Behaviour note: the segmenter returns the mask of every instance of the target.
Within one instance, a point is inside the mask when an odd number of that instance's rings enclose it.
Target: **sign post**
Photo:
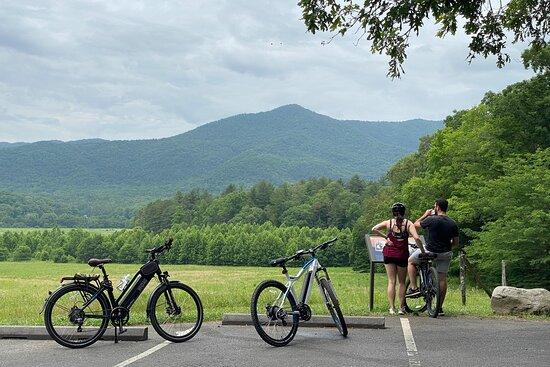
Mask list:
[[[370,275],[369,298],[369,311],[373,311],[374,301],[374,287],[375,267],[377,263],[384,263],[383,254],[383,249],[386,243],[386,239],[384,237],[367,234],[365,236],[365,242],[367,246],[369,252],[370,268]],[[413,245],[416,247],[416,243],[411,236],[408,240],[410,254],[414,250]],[[420,236],[421,240],[424,242],[423,236]]]
[[[365,241],[369,252],[370,268],[370,275],[369,298],[369,311],[373,311],[374,299],[374,285],[375,267],[377,263],[383,263],[383,254],[382,252],[386,242],[386,239],[380,236],[375,236],[367,234],[365,236]]]

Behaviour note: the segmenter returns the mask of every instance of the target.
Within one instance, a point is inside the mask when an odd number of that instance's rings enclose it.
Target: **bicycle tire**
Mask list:
[[[82,329],[82,323],[77,328],[77,323],[71,319],[71,314],[79,318],[83,316],[83,320],[86,320],[86,313],[85,309],[80,311],[76,305],[78,301],[85,302],[84,294],[88,294],[90,297],[99,292],[97,288],[79,284],[71,284],[63,286],[57,290],[47,299],[44,310],[44,318],[46,329],[51,338],[61,345],[70,348],[81,348],[86,347],[94,343],[101,338],[107,329],[110,318],[110,303],[102,292],[96,297],[97,305],[93,301],[87,308],[93,311],[93,315],[99,317],[88,317],[87,319],[101,319],[99,326],[95,326],[91,325],[88,333],[88,329]],[[63,306],[59,304],[61,299],[70,293],[74,293],[74,296],[69,296],[67,300],[68,304],[73,303],[73,305],[69,310],[67,306]],[[92,310],[96,306],[101,306],[101,315],[98,315],[99,310]],[[53,313],[57,308],[60,309],[60,314],[54,316]],[[69,331],[76,326],[76,334]],[[87,335],[86,339],[78,338]],[[75,340],[69,337],[74,335]],[[88,316],[92,316],[91,312]],[[56,325],[59,321],[60,325]]]
[[[437,318],[441,303],[439,288],[439,284],[438,273],[434,267],[430,267],[428,270],[428,277],[426,289],[426,302],[428,315],[433,318]]]
[[[165,339],[177,343],[184,342],[194,337],[198,332],[202,324],[204,315],[202,303],[197,293],[191,287],[179,282],[170,282],[157,287],[151,296],[148,306],[148,314],[151,324],[157,333]],[[176,305],[176,310],[173,309],[171,305],[168,305],[168,298],[171,293],[175,299]],[[188,296],[192,299],[193,303],[182,312],[181,306],[187,303]],[[160,316],[164,316],[172,321],[169,325],[166,321],[162,322],[158,321]],[[159,303],[159,299],[164,296],[165,303]],[[183,331],[176,331],[176,329],[183,329]],[[161,307],[166,305],[162,311]],[[178,291],[176,296],[176,290]]]
[[[427,305],[424,297],[423,296],[413,297],[415,298],[405,296],[405,302],[404,306],[407,313],[421,313],[425,311],[426,311]],[[407,278],[406,285],[405,284],[406,289],[409,289],[410,285],[410,279]]]
[[[331,282],[325,278],[321,278],[319,282],[320,286],[325,294],[325,299],[331,302],[326,302],[326,306],[330,313],[336,326],[343,337],[347,337],[348,333],[347,326],[346,322],[341,310],[339,302]]]
[[[265,280],[256,287],[251,299],[251,315],[254,327],[261,338],[267,343],[276,347],[281,347],[286,345],[293,340],[298,328],[299,320],[298,309],[294,298],[291,292],[286,293],[288,288],[281,283],[275,280]],[[285,318],[288,314],[287,310],[282,309],[285,316],[280,319],[275,319],[267,313],[274,311],[268,307],[280,307],[269,304],[265,305],[266,313],[258,314],[258,302],[264,291],[267,294],[268,300],[272,298],[269,294],[269,287],[286,294],[286,298],[288,301],[291,313],[292,323],[288,332],[280,338],[271,337],[262,326],[263,323],[268,330],[270,328],[277,329],[278,323],[285,327]],[[278,299],[281,293],[278,293],[276,298],[272,302]],[[283,299],[283,304],[286,302]],[[262,320],[259,319],[261,315]],[[277,293],[276,291],[271,293]]]

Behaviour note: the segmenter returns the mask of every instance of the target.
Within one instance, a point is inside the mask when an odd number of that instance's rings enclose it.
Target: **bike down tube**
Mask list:
[[[139,270],[133,277],[127,284],[127,285],[123,290],[116,300],[114,300],[114,306],[119,306],[122,302],[123,299],[127,296],[129,291],[133,288],[132,284],[133,285],[136,279],[137,278],[139,274],[140,275]],[[113,297],[114,299],[114,294]]]
[[[314,257],[304,265],[301,272],[305,271],[307,268],[307,274],[303,286],[301,293],[300,301],[302,304],[306,304],[309,298],[311,291],[313,281],[315,277],[314,276],[316,273],[319,266],[318,260]]]
[[[116,301],[119,306],[129,309],[141,294],[155,274],[148,276],[142,275],[141,272],[138,272],[129,284],[126,290],[119,297]]]

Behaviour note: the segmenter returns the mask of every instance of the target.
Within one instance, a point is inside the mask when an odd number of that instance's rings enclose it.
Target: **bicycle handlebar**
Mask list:
[[[280,265],[292,260],[299,259],[303,256],[308,255],[314,255],[317,251],[326,249],[333,243],[337,241],[337,237],[322,243],[313,248],[306,250],[299,250],[294,254],[288,257],[280,258],[271,261],[270,264],[273,266]]]
[[[148,253],[152,256],[159,254],[165,251],[165,250],[169,250],[172,246],[173,242],[173,238],[168,238],[163,245],[160,246],[152,249],[148,249],[144,251]]]
[[[317,246],[313,249],[308,250],[314,252],[320,249],[324,250],[324,249],[328,248],[331,244],[337,241],[337,237],[334,238],[323,243]]]

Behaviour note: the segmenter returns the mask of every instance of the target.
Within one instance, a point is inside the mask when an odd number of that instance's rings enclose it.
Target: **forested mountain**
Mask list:
[[[378,178],[397,160],[417,148],[419,137],[432,133],[442,126],[441,122],[418,120],[391,123],[381,122],[340,121],[318,114],[296,105],[287,105],[268,112],[238,115],[203,125],[189,132],[165,139],[122,141],[108,141],[97,139],[66,142],[44,141],[0,150],[0,185],[11,190],[19,191],[38,190],[46,192],[56,192],[66,189],[86,190],[107,187],[152,187],[157,193],[169,193],[174,188],[186,189],[197,188],[220,191],[230,183],[248,185],[263,180],[278,183],[314,177],[348,178],[356,174],[366,178]]]
[[[70,206],[80,216],[98,216],[98,222],[126,210],[133,212],[136,207],[156,198],[172,195],[178,190],[187,191],[196,188],[217,193],[230,184],[250,186],[262,180],[277,184],[315,177],[344,178],[348,179],[354,175],[364,178],[379,178],[396,160],[417,149],[419,137],[432,133],[442,126],[442,122],[419,120],[396,122],[341,121],[314,112],[297,105],[286,105],[267,112],[238,115],[206,124],[183,134],[163,139],[124,141],[112,141],[93,139],[67,142],[45,141],[29,144],[0,144],[0,188],[6,192],[47,196],[52,202]],[[12,220],[24,225],[25,220]],[[104,209],[112,207],[116,213]],[[29,213],[21,212],[22,218]],[[128,224],[128,215],[123,218]]]

